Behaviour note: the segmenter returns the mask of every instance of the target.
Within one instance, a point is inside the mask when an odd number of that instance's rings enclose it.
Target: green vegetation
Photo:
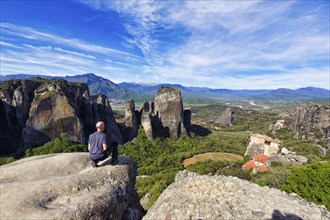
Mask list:
[[[184,167],[185,167],[201,162],[209,160],[216,161],[227,161],[231,162],[242,161],[243,159],[244,158],[240,155],[227,153],[217,152],[211,152],[209,153],[199,154],[195,155],[191,158],[185,159],[183,162]]]
[[[292,136],[294,136],[293,132],[287,129],[282,129],[278,131],[276,137],[279,139],[283,141],[283,147],[285,147],[290,151],[295,152],[299,155],[301,155],[305,156],[311,160],[321,160],[319,152],[319,148],[317,147],[311,142],[307,140],[302,140],[296,139]]]
[[[317,204],[322,204],[326,206],[329,211],[330,209],[330,161],[326,162],[315,162],[311,164],[304,166],[295,166],[290,169],[290,173],[285,180],[285,183],[280,188],[288,193],[295,193],[307,200],[313,202]]]
[[[40,147],[32,149],[32,153],[30,150],[26,150],[25,155],[26,156],[32,156],[39,155],[56,153],[77,152],[87,152],[87,148],[86,145],[77,144],[71,141],[69,141],[65,133],[61,133],[61,135],[51,141]]]
[[[16,160],[14,157],[0,157],[0,166],[6,164],[13,162]]]
[[[151,206],[166,187],[173,182],[178,171],[183,169],[182,162],[184,159],[192,157],[194,155],[209,152],[220,152],[233,153],[241,155],[244,154],[248,139],[248,135],[239,135],[235,132],[233,132],[235,139],[227,132],[224,134],[218,133],[212,134],[206,137],[181,137],[176,142],[167,138],[162,140],[158,138],[154,141],[149,141],[141,127],[135,144],[129,142],[119,149],[119,154],[132,157],[137,165],[138,169],[138,175],[147,175],[148,177],[137,179],[137,190],[141,199],[148,191],[151,195],[151,200],[149,203],[147,208]],[[230,163],[232,164],[221,172],[225,175],[232,175],[229,173],[237,173],[237,176],[243,176],[241,168],[241,163]]]
[[[188,171],[195,172],[201,175],[218,175],[235,176],[240,178],[243,179],[249,180],[250,176],[249,171],[245,170],[243,170],[241,166],[248,160],[246,160],[238,162],[218,161],[214,161],[210,160],[208,161],[200,162],[196,164],[187,167]]]

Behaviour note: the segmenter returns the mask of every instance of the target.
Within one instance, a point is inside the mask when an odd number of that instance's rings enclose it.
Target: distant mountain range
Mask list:
[[[153,98],[160,86],[164,86],[175,87],[181,90],[184,99],[200,99],[229,100],[254,99],[263,100],[288,100],[307,99],[330,98],[330,90],[320,88],[310,87],[302,88],[294,90],[284,88],[280,88],[275,90],[241,90],[219,89],[213,89],[205,87],[186,87],[179,84],[142,84],[131,82],[125,82],[116,84],[109,80],[91,73],[88,74],[59,77],[54,76],[34,75],[20,74],[0,76],[0,81],[19,79],[25,79],[33,77],[39,77],[48,79],[53,78],[61,78],[71,82],[81,82],[86,83],[89,87],[91,95],[100,93],[105,94],[111,99],[120,99],[124,100],[129,99],[133,99],[137,102],[141,102],[145,100],[149,100]]]

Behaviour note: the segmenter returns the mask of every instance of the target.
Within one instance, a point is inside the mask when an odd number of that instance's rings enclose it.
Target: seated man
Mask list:
[[[102,121],[98,121],[100,122],[97,122],[96,127],[97,131],[90,135],[89,138],[88,145],[89,155],[93,167],[98,167],[97,163],[102,160],[106,159],[110,153],[106,141],[106,135],[103,133],[104,129],[104,124]],[[111,163],[113,165],[115,165],[118,161],[118,148],[117,150],[118,143],[114,141],[111,145],[112,156]]]

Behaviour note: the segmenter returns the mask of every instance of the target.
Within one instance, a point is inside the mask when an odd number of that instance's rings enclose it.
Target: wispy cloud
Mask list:
[[[280,85],[283,87],[303,85],[303,81],[294,78],[308,79],[309,72],[327,81],[329,69],[328,61],[329,57],[329,24],[324,25],[324,18],[329,19],[329,12],[324,11],[321,6],[313,5],[306,6],[298,1],[263,1],[258,1],[197,1],[163,2],[145,1],[105,2],[101,1],[85,3],[98,10],[114,10],[127,18],[125,27],[131,36],[130,43],[135,44],[141,49],[147,61],[143,73],[151,75],[156,80],[165,80],[182,82],[188,78],[185,82],[192,84],[192,81],[196,81],[200,84],[224,87],[239,87],[244,88],[256,86],[261,87],[269,86],[273,88]],[[173,46],[168,46],[163,49],[160,57],[157,53],[162,42],[162,38],[158,38],[156,31],[165,27],[170,31],[174,28],[181,27],[188,34],[183,41]],[[290,81],[294,81],[296,83],[284,85]],[[322,83],[323,87],[328,85]],[[231,79],[234,83],[229,83]]]
[[[139,66],[145,62],[141,57],[131,53],[97,45],[76,39],[66,38],[55,34],[39,31],[29,27],[25,27],[8,23],[0,23],[2,37],[9,41],[0,41],[1,51],[0,57],[1,59],[1,74],[10,74],[25,73],[34,74],[57,75],[70,75],[91,72],[110,78],[114,81],[118,82],[122,81],[122,76],[126,77],[133,73],[141,71]],[[132,66],[127,66],[127,63],[135,63],[140,65]],[[113,61],[110,63],[106,61],[111,60]]]
[[[41,42],[48,42],[55,43],[59,45],[63,45],[67,47],[77,49],[88,52],[108,55],[111,56],[117,56],[122,57],[127,56],[133,59],[141,59],[141,58],[133,54],[118,50],[93,44],[76,39],[65,38],[57,35],[39,31],[29,27],[25,27],[8,23],[0,23],[0,27],[3,34],[8,34],[12,36],[15,36]]]
[[[329,1],[269,1],[265,0],[245,1],[143,1],[136,0],[126,1],[78,0],[82,4],[92,9],[94,13],[82,19],[87,23],[109,16],[109,20],[116,16],[112,21],[120,22],[121,32],[116,34],[122,40],[118,43],[121,49],[102,46],[76,38],[67,38],[55,33],[50,33],[32,28],[8,23],[1,23],[2,42],[1,58],[7,71],[14,71],[14,64],[19,62],[29,70],[37,71],[33,63],[45,71],[52,69],[75,73],[80,71],[103,73],[110,70],[119,74],[107,75],[110,80],[182,83],[186,85],[205,86],[216,88],[266,88],[316,86],[329,88],[329,61],[330,57],[329,28]],[[17,39],[24,39],[28,42],[23,44]],[[138,49],[139,53],[131,52]]]

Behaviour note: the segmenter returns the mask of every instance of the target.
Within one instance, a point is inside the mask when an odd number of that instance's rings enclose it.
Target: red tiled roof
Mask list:
[[[254,162],[250,160],[251,161],[249,161],[242,165],[244,167],[247,169],[250,169],[258,167]]]
[[[267,159],[270,158],[268,156],[260,154],[256,155],[255,154],[252,158],[253,160],[258,162],[261,163],[265,164]]]
[[[268,168],[264,166],[258,166],[257,168],[262,171],[268,171]]]
[[[256,155],[251,158],[254,159],[254,160],[255,161],[251,160],[247,162],[243,165],[241,165],[247,169],[250,169],[257,168],[262,171],[266,171],[269,169],[266,166],[258,165],[254,162],[258,162],[264,164],[268,157],[269,156],[263,155]]]

